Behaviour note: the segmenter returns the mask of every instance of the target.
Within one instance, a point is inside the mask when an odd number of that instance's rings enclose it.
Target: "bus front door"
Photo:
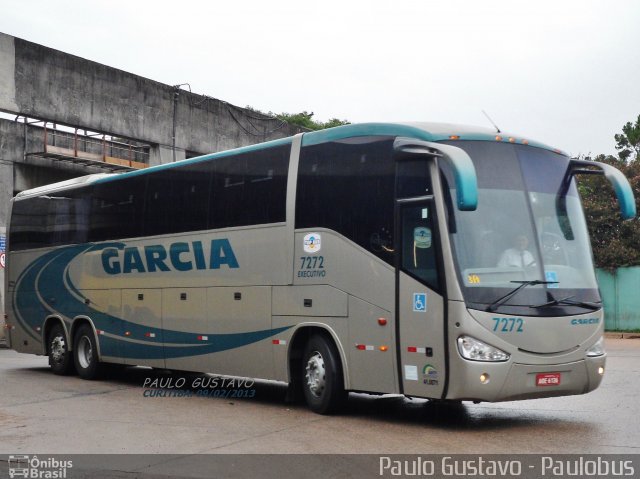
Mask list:
[[[436,211],[433,197],[398,200],[396,204],[396,287],[397,339],[398,359],[401,389],[405,395],[432,398],[440,398],[444,390],[446,371],[445,330],[444,326],[445,302],[442,294],[444,282],[442,275],[440,247],[438,237]]]

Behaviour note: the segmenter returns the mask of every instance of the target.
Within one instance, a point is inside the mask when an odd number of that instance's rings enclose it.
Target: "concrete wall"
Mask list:
[[[22,114],[63,124],[76,126],[144,142],[167,146],[173,146],[174,114],[176,130],[176,147],[184,151],[208,153],[294,135],[301,130],[285,123],[215,99],[202,96],[56,50],[0,33],[0,110]]]

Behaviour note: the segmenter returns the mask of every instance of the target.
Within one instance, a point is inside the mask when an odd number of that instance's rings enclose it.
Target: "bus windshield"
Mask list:
[[[508,314],[547,315],[577,314],[577,309],[597,309],[600,301],[592,260],[587,228],[574,179],[566,178],[569,160],[566,156],[540,148],[482,141],[460,141],[452,143],[468,152],[477,170],[479,194],[477,210],[468,212],[449,209],[451,238],[459,277],[467,305],[473,309],[494,310]],[[525,282],[531,282],[497,306],[495,302]],[[453,202],[455,198],[454,184],[449,173],[445,174]],[[563,185],[563,181],[570,181],[569,187]]]

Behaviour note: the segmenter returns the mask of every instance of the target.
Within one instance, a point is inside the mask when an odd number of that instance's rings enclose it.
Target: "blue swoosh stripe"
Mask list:
[[[280,333],[293,326],[249,332],[225,334],[201,333],[192,333],[145,326],[97,310],[84,303],[85,298],[73,284],[69,272],[70,263],[79,255],[91,251],[99,251],[107,247],[124,248],[124,243],[109,243],[97,245],[74,245],[61,248],[44,254],[28,266],[18,280],[14,297],[14,309],[31,336],[38,339],[32,332],[52,310],[68,318],[84,315],[92,319],[96,328],[110,334],[111,336],[100,335],[99,339],[102,355],[117,356],[135,359],[153,359],[186,357],[214,353],[249,345]],[[121,337],[124,330],[131,334],[127,339],[135,339],[140,342],[128,341]],[[208,336],[208,341],[199,341],[197,336]],[[145,337],[145,333],[154,333],[156,338]]]

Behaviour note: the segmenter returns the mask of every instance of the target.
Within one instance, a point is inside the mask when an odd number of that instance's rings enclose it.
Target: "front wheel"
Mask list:
[[[102,371],[101,364],[98,359],[97,345],[94,333],[91,327],[87,324],[82,324],[76,332],[74,339],[74,355],[76,367],[78,374],[81,378],[90,380],[98,377]]]
[[[302,372],[302,384],[305,398],[310,410],[320,414],[328,414],[336,412],[342,407],[346,399],[347,394],[344,388],[343,374],[339,356],[333,342],[320,335],[314,335],[309,340],[306,345],[303,357]]]
[[[61,375],[69,375],[73,370],[73,360],[71,352],[69,350],[69,343],[64,329],[60,323],[56,323],[52,328],[48,335],[47,346],[50,366],[54,374]]]

